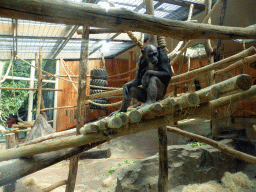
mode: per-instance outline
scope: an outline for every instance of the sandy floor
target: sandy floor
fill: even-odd
[[[115,192],[116,179],[118,174],[124,166],[130,165],[124,162],[127,160],[133,160],[142,159],[155,154],[158,152],[158,142],[157,129],[145,132],[123,137],[113,140],[111,145],[107,143],[103,144],[103,149],[110,148],[112,154],[109,159],[87,160],[80,160],[77,177],[75,191],[78,192]],[[32,178],[33,183],[42,188],[44,188],[63,180],[67,180],[69,168],[69,161],[66,160],[44,169],[33,174],[31,174],[17,181],[16,190],[18,192],[26,192],[28,191],[33,192],[38,191],[38,188],[32,187],[28,187],[23,183],[28,183]],[[203,130],[202,132],[206,131],[206,127],[209,127],[209,122],[202,119],[198,120],[193,120],[189,122],[179,123],[180,127],[193,132],[194,126],[196,126]],[[179,144],[173,141],[173,138],[177,139],[177,135],[168,132],[168,145]],[[65,192],[65,185],[53,190],[53,192]],[[112,174],[108,174],[110,169],[114,167],[116,170]],[[181,138],[180,142],[185,142],[184,138]],[[205,135],[209,133],[206,132]],[[1,187],[0,191],[2,191]]]

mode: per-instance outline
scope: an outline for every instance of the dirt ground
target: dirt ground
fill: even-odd
[[[87,159],[79,161],[79,166],[77,176],[75,191],[78,192],[113,192],[115,188],[117,175],[124,166],[128,166],[132,160],[142,159],[155,154],[158,152],[158,143],[157,130],[153,130],[145,132],[136,134],[123,137],[113,140],[111,144],[103,143],[103,149],[111,148],[111,157],[107,159]],[[69,160],[66,160],[27,176],[17,181],[16,188],[16,192],[24,192],[29,191],[33,192],[39,190],[35,186],[31,187],[28,187],[27,184],[37,185],[40,188],[44,188],[63,180],[66,180],[68,177],[69,165]],[[53,192],[65,192],[65,185],[53,190]],[[116,168],[115,172],[109,175],[109,171],[112,167]],[[169,144],[173,144],[171,140],[168,140]],[[3,191],[2,187],[0,191]]]
[[[145,158],[153,155],[158,152],[158,136],[156,129],[132,135],[130,135],[114,139],[112,144],[103,143],[103,149],[111,148],[111,157],[107,159],[94,159],[80,160],[77,176],[75,192],[114,192],[118,174],[124,166],[128,166],[131,161]],[[69,160],[66,160],[27,176],[18,180],[16,186],[16,192],[38,192],[40,188],[44,188],[63,180],[67,180],[69,168]],[[179,125],[186,130],[191,130],[197,126],[197,128],[202,129],[202,132],[209,128],[209,121],[201,119],[197,120],[179,122]],[[168,145],[176,144],[173,138],[175,138],[177,143],[177,135],[168,132]],[[64,185],[52,191],[55,192],[65,192],[65,185]],[[112,167],[117,169],[112,174],[108,174]],[[185,142],[184,138],[181,138],[180,142]],[[3,187],[0,190],[2,192]]]

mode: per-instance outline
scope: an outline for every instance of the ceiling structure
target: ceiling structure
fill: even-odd
[[[58,59],[61,57],[64,59],[80,59],[81,40],[81,36],[76,33],[79,27],[80,26],[75,26],[42,22],[18,19],[18,20],[0,17],[0,60],[10,60],[13,51],[15,53],[24,59],[35,59],[35,52],[39,52],[39,47],[43,46],[44,59]],[[101,58],[103,52],[105,58],[113,58],[118,55],[135,46],[126,33],[108,33],[91,33],[89,37],[89,59],[96,59]],[[159,1],[154,1],[155,15],[157,17],[175,20],[186,20],[189,12],[190,4],[194,4],[193,15],[205,10],[204,0],[157,0]],[[124,8],[144,14],[146,10],[143,0],[113,0],[113,2],[117,8]],[[96,4],[105,8],[108,4],[106,1],[96,0]],[[140,38],[141,33],[135,32],[135,37]],[[80,3],[83,0],[72,0]],[[96,30],[97,32],[97,28],[90,28]]]

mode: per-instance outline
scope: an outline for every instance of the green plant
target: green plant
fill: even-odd
[[[122,163],[118,163],[117,167],[118,165],[118,167],[122,166]]]
[[[194,142],[189,144],[191,145],[189,146],[196,147],[194,146],[199,146],[208,145],[202,142]]]
[[[116,167],[113,167],[109,170],[108,174],[111,175],[114,171],[115,173]]]
[[[124,163],[131,164],[131,163],[135,163],[137,161],[133,160],[129,161],[130,160],[126,160],[125,162],[124,160]]]
[[[118,116],[122,114],[127,114],[129,112],[120,112],[115,115]]]

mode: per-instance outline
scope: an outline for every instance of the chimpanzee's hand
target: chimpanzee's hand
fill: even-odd
[[[130,84],[128,83],[126,83],[123,87],[123,93],[125,98],[129,99],[131,97],[129,93]]]
[[[149,81],[150,77],[149,73],[146,72],[143,76],[142,79],[141,84],[142,82],[142,87],[145,88],[147,88]]]

